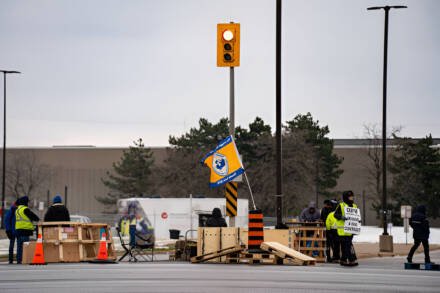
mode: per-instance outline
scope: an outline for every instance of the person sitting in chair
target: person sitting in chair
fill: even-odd
[[[212,212],[212,216],[208,219],[206,223],[206,227],[227,227],[226,221],[225,220],[222,216],[221,211],[219,208],[214,208]]]

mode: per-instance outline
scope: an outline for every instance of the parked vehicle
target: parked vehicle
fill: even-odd
[[[90,218],[86,216],[80,215],[70,215],[70,218],[71,222],[84,223],[90,223],[92,222]]]

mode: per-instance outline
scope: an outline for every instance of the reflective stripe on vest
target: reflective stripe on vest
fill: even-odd
[[[25,230],[33,230],[34,228],[34,226],[31,221],[24,213],[24,211],[29,207],[22,205],[20,205],[17,209],[15,213],[16,218],[15,229],[18,230],[18,229]]]
[[[352,236],[352,234],[350,233],[345,233],[344,230],[345,221],[343,220],[337,220],[336,224],[337,226],[337,231],[339,236]],[[339,204],[341,211],[342,216],[345,216],[345,207],[349,207],[349,205],[344,202],[343,202]],[[353,208],[357,208],[357,204],[353,204]]]

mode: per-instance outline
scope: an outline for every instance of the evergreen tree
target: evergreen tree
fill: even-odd
[[[128,150],[124,150],[120,161],[113,164],[114,173],[107,172],[107,178],[102,178],[102,183],[111,190],[105,197],[97,197],[98,201],[108,205],[114,205],[118,199],[132,197],[141,197],[148,193],[152,192],[154,188],[151,178],[154,161],[151,150],[145,147],[141,137],[138,140],[134,142],[134,146],[130,146]]]
[[[440,217],[440,150],[434,146],[432,136],[430,135],[425,138],[416,141],[410,138],[399,138],[396,152],[392,157],[390,167],[390,171],[394,176],[391,191],[393,204],[398,208],[403,204],[408,204],[414,207],[421,204],[426,205],[428,215],[434,218]]]
[[[319,194],[327,195],[328,196],[331,194],[330,189],[335,187],[337,184],[337,180],[343,172],[343,170],[338,168],[344,159],[333,153],[334,144],[333,140],[327,137],[330,131],[328,126],[320,126],[318,120],[314,122],[312,114],[308,113],[305,115],[298,114],[293,120],[285,122],[287,123],[285,128],[287,133],[295,133],[303,135],[307,144],[315,149],[315,172],[318,190]]]

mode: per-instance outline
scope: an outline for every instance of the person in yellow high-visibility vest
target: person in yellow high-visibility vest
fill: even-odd
[[[121,216],[119,223],[119,227],[121,235],[122,236],[129,236],[129,232],[130,220],[128,217],[129,216],[123,216],[122,218]]]
[[[33,234],[34,228],[32,221],[39,222],[39,217],[32,212],[28,207],[29,198],[27,196],[23,196],[16,201],[18,206],[15,212],[16,221],[15,223],[15,227],[17,238],[17,264],[22,264],[23,243],[29,241],[29,237]]]
[[[352,242],[353,235],[344,231],[345,219],[345,207],[350,207],[357,208],[357,206],[354,202],[354,193],[350,190],[343,192],[343,200],[337,207],[335,211],[334,216],[337,220],[336,224],[338,237],[341,243],[342,250],[342,254],[340,264],[344,266],[353,266],[358,265]]]
[[[328,214],[328,215],[326,219],[326,235],[328,248],[327,249],[328,256],[327,257],[327,262],[340,262],[340,242],[337,233],[337,221],[335,217],[334,216],[334,211],[333,211]],[[336,201],[332,204],[334,204],[334,208],[336,208],[337,202]],[[330,255],[330,248],[332,252],[331,258]]]

